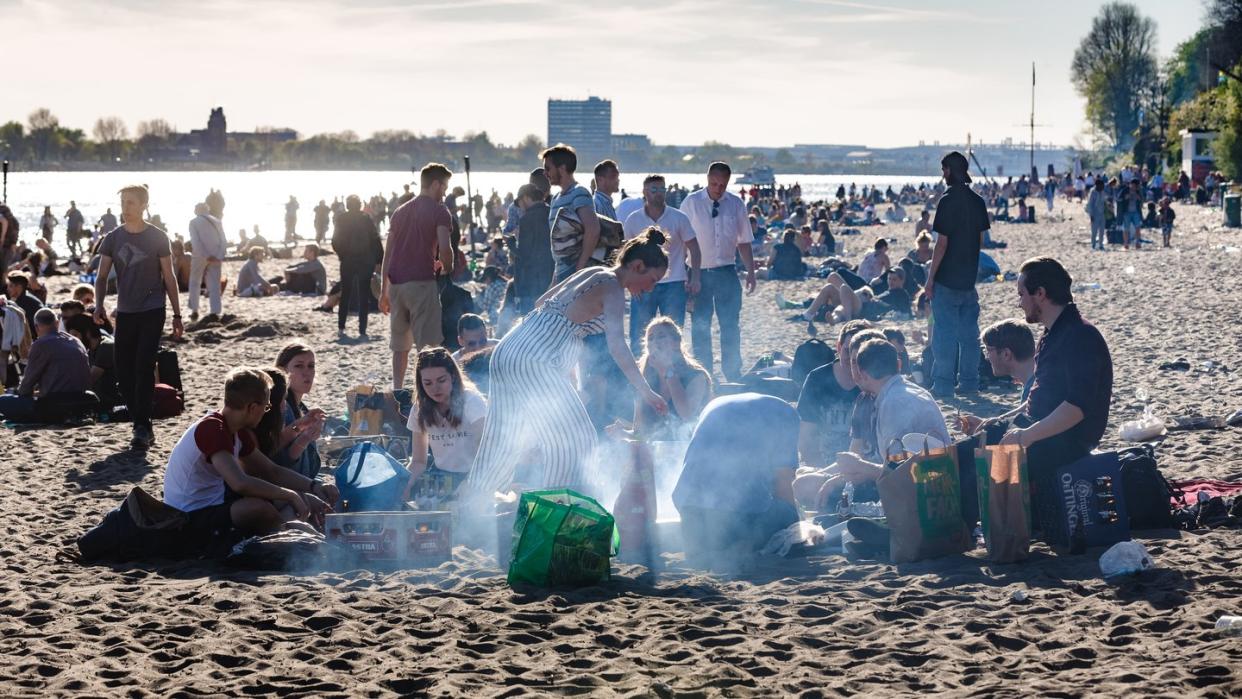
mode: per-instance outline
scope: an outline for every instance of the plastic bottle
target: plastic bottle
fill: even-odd
[[[844,516],[850,516],[853,502],[854,487],[852,482],[847,482],[842,491],[838,507],[838,513]]]
[[[1221,616],[1217,621],[1214,628],[1216,632],[1228,635],[1242,635],[1242,616],[1232,615]]]
[[[1102,284],[1098,282],[1093,282],[1089,283],[1083,283],[1076,286],[1076,291],[1097,291],[1102,290]]]

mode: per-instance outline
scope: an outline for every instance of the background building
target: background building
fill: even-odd
[[[587,172],[599,161],[612,156],[613,150],[611,101],[592,96],[585,100],[548,100],[548,144],[565,143],[575,148],[579,158],[578,171]]]

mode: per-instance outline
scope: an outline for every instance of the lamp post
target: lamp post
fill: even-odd
[[[0,198],[0,203],[7,203],[7,182],[10,163],[6,158],[0,166],[2,166],[3,178],[3,194]]]

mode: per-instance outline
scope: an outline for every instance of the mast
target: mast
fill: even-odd
[[[1035,118],[1035,85],[1036,81],[1035,72],[1035,63],[1032,61],[1032,80],[1031,101],[1030,124],[1030,170],[1032,179],[1036,179],[1037,175],[1034,163],[1034,156],[1035,145],[1034,140]]]

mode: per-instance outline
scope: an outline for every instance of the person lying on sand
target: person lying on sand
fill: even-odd
[[[334,486],[325,485],[275,464],[257,449],[254,430],[270,407],[271,379],[261,369],[236,368],[225,379],[223,405],[191,425],[173,448],[164,474],[164,501],[188,514],[188,531],[203,545],[220,538],[235,539],[240,536],[266,534],[285,528],[307,528],[310,523],[320,523],[338,495]],[[280,513],[282,505],[292,509],[292,515]]]

